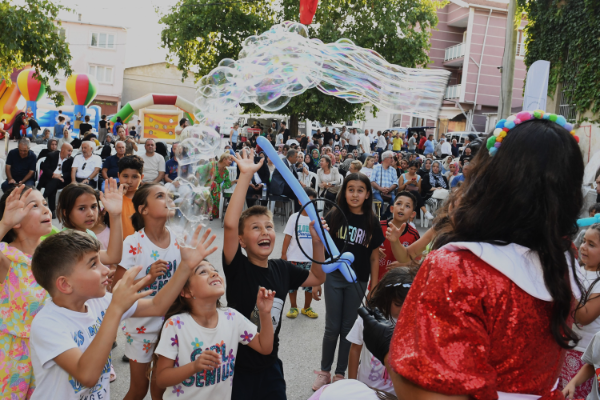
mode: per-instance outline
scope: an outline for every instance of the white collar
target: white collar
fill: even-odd
[[[503,274],[528,294],[543,301],[554,301],[545,284],[542,267],[538,255],[528,248],[513,243],[503,246],[479,242],[453,242],[445,245],[442,248],[453,252],[461,250],[468,250],[489,265]],[[571,289],[575,298],[580,298],[580,292],[578,287],[575,282],[570,264],[570,257],[565,253],[569,267],[569,273],[571,284]]]

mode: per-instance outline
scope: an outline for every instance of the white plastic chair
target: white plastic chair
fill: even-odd
[[[0,178],[2,181],[6,180],[5,162],[5,159],[0,158],[0,167],[1,169],[0,174]]]
[[[39,159],[36,164],[36,170],[37,178],[35,184],[37,188],[37,186],[39,182],[41,174],[41,166],[42,162],[47,158],[45,157],[43,157]]]

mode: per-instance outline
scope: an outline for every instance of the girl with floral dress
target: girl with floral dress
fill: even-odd
[[[40,311],[48,293],[35,281],[31,269],[31,258],[43,235],[49,234],[52,228],[52,216],[45,200],[40,192],[34,189],[24,190],[26,186],[22,185],[5,193],[0,200],[0,238],[0,297],[0,398],[15,400],[29,399],[35,387],[29,347],[29,343],[31,323],[35,315]]]

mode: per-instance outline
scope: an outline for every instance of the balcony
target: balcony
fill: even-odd
[[[461,85],[454,85],[446,87],[446,91],[445,94],[444,99],[451,100],[460,98],[461,92]]]
[[[461,66],[464,60],[465,48],[466,47],[464,43],[459,43],[459,44],[449,47],[445,49],[444,66],[453,67]]]

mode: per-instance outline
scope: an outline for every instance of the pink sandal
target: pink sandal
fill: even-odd
[[[116,373],[112,364],[111,363],[110,374],[110,381],[111,383],[115,381],[117,376],[116,377]]]

